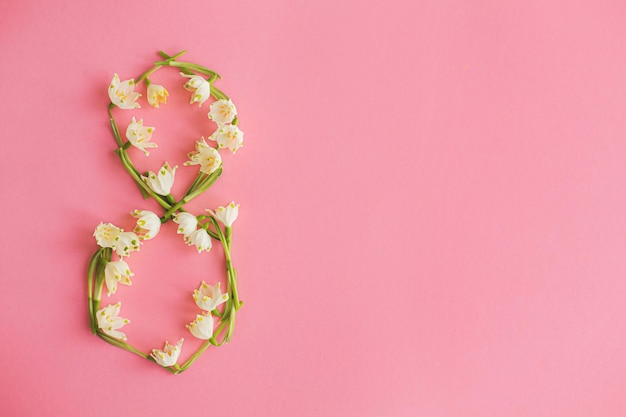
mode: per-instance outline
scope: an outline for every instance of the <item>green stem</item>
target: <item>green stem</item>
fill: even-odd
[[[197,72],[207,76],[216,76],[221,79],[221,76],[214,71],[210,69],[200,65],[189,62],[168,60],[164,61],[158,61],[154,63],[154,65],[163,66],[169,66],[188,70]]]
[[[99,330],[98,329],[97,335],[108,343],[125,350],[138,355],[145,359],[149,358],[151,356],[144,353],[139,350],[131,345],[123,341],[114,338],[106,334]]]
[[[224,341],[228,343],[231,339],[234,331],[235,321],[235,314],[237,307],[235,307],[235,309],[230,312],[228,319],[228,327]]]
[[[189,197],[188,201],[207,191],[215,182],[221,175],[223,171],[222,165],[218,169],[212,173],[204,177],[199,181],[194,183],[190,188],[185,195],[185,197]]]
[[[198,184],[202,182],[206,177],[205,176],[206,174],[200,172],[194,181],[185,194],[185,196],[190,194],[195,188]]]
[[[217,339],[220,335],[228,323],[228,320],[223,320],[214,332],[214,333],[210,340],[209,340],[214,346],[218,347],[225,343],[225,338],[222,338],[222,342],[218,342]]]
[[[200,347],[184,364],[180,366],[180,372],[182,372],[186,370],[211,344],[210,340],[206,340]]]
[[[137,85],[145,79],[146,80],[146,84],[149,85],[149,82],[148,77],[158,70],[163,66],[161,65],[157,65],[156,62],[154,67],[148,70],[139,76],[135,82]]]
[[[214,217],[210,217],[211,221],[219,236],[219,239],[222,243],[226,264],[226,268],[229,284],[228,291],[230,296],[233,300],[235,310],[239,309],[241,305],[238,294],[236,274],[234,267],[233,267],[230,250],[230,242],[232,238],[232,231],[230,227],[226,227],[226,236]]]
[[[182,51],[172,56],[170,56],[164,52],[163,51],[159,51],[158,54],[163,58],[167,60],[174,60],[179,57],[186,53],[186,50],[182,50]]]
[[[179,210],[181,207],[198,196],[207,191],[210,186],[218,179],[222,172],[221,165],[220,168],[213,173],[202,180],[197,184],[194,190],[190,194],[188,190],[188,192],[179,202],[168,208],[163,217],[166,220],[170,218],[172,214]]]
[[[91,259],[88,270],[88,299],[90,319],[90,326],[93,334],[95,334],[97,329],[97,320],[95,316],[94,307],[94,290],[93,286],[94,276],[103,248],[97,250]]]
[[[227,95],[217,88],[212,84],[210,85],[211,93],[216,100],[221,100],[219,99],[228,100],[229,98]]]
[[[176,203],[176,201],[172,194],[167,194],[169,195],[165,196],[165,200],[169,203],[168,204],[172,205]]]
[[[115,120],[112,113],[112,108],[116,106],[112,103],[110,103],[108,107],[108,112],[110,120],[110,122],[114,137],[119,148],[124,146],[124,144],[119,133],[119,129]]]
[[[98,251],[99,253],[99,258],[95,266],[95,286],[94,291],[92,295],[92,311],[96,314],[100,307],[100,302],[105,279],[104,269],[105,269],[107,263],[111,261],[112,255],[112,248],[103,248]]]
[[[148,70],[142,74],[138,77],[136,83],[140,83],[141,81],[145,79],[148,86],[150,83],[148,77],[155,72],[164,66],[171,66],[171,62],[182,55],[187,51],[184,50],[171,57],[162,51],[159,51],[159,55],[166,59],[166,61],[158,61],[154,63],[154,67]]]

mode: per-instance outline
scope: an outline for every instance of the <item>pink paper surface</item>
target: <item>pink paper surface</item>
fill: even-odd
[[[319,416],[398,417],[429,416],[619,416],[626,412],[626,3],[617,1],[281,1],[91,2],[6,0],[0,3],[0,117],[1,228],[0,413],[4,416]],[[106,114],[106,88],[115,71],[123,79],[135,77],[153,63],[160,49],[170,53],[188,49],[185,59],[212,67],[224,77],[216,85],[234,98],[246,144],[235,156],[224,153],[224,174],[212,190],[193,204],[193,209],[214,208],[234,200],[242,206],[234,230],[233,252],[243,304],[231,344],[208,350],[188,371],[175,377],[147,361],[102,342],[89,331],[86,282],[87,264],[97,247],[91,233],[101,220],[132,229],[131,209],[159,210],[155,203],[143,200],[116,156]],[[123,300],[129,341],[146,351],[185,336],[184,357],[198,344],[184,327],[198,313],[190,294],[202,280],[223,281],[219,254],[199,255],[185,245],[170,222],[159,237],[132,256],[133,287],[121,287],[111,301]],[[157,128],[152,139],[161,146],[148,157],[131,152],[141,169],[156,169],[164,160],[180,165],[176,193],[197,168],[181,167],[199,136],[208,134],[207,106],[191,106],[175,71],[164,72],[161,80],[172,92],[169,104],[157,111],[143,106],[141,118]],[[121,120],[133,114],[118,111]]]

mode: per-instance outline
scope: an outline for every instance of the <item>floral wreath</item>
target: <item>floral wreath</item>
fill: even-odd
[[[236,311],[242,306],[237,289],[237,275],[231,259],[232,226],[238,215],[239,206],[233,202],[201,215],[190,214],[183,206],[204,192],[222,175],[222,159],[218,150],[227,148],[234,153],[243,145],[243,133],[238,127],[237,109],[228,96],[214,86],[214,82],[221,77],[215,72],[196,63],[177,61],[184,51],[171,56],[161,51],[159,55],[163,58],[137,78],[123,81],[115,73],[108,87],[109,98],[108,113],[113,136],[118,147],[115,151],[126,170],[137,184],[144,198],[153,198],[164,210],[162,217],[148,210],[135,210],[130,213],[137,220],[133,231],[126,231],[110,223],[101,223],[95,228],[94,236],[99,247],[91,258],[87,274],[90,323],[91,331],[105,341],[149,360],[176,374],[185,371],[210,345],[219,346],[230,341],[234,328]],[[154,349],[148,355],[129,344],[125,334],[119,330],[131,321],[120,316],[121,302],[101,307],[102,290],[106,284],[107,297],[116,292],[118,284],[131,285],[131,278],[134,274],[125,260],[146,241],[156,237],[162,224],[170,220],[178,224],[177,233],[182,234],[186,243],[195,247],[198,253],[211,250],[214,239],[223,246],[227,279],[226,292],[222,292],[219,281],[214,286],[202,281],[198,289],[194,290],[192,296],[202,313],[186,326],[193,336],[205,341],[185,363],[178,365],[184,338],[173,345],[166,340],[164,350]],[[192,92],[190,103],[202,105],[212,96],[208,118],[217,124],[217,130],[207,139],[216,143],[217,147],[211,147],[203,137],[196,143],[196,150],[188,154],[187,166],[199,165],[199,173],[185,194],[177,201],[170,192],[173,185],[177,166],[171,167],[166,161],[157,173],[151,172],[142,175],[133,164],[127,151],[132,145],[148,155],[148,149],[158,147],[150,140],[155,128],[142,125],[144,121],[133,118],[127,127],[124,141],[112,112],[116,108],[130,110],[140,107],[138,100],[141,96],[134,87],[142,82],[147,86],[147,103],[157,108],[166,102],[169,92],[161,85],[154,84],[149,80],[152,74],[164,67],[175,67],[185,79],[184,88]]]

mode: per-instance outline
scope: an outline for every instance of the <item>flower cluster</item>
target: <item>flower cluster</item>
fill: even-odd
[[[189,153],[185,166],[199,165],[201,173],[209,175],[218,170],[222,164],[222,157],[217,150],[227,148],[234,153],[243,145],[244,134],[237,125],[237,108],[230,98],[221,98],[211,103],[207,117],[217,124],[217,128],[207,139],[216,142],[218,148],[211,147],[202,136],[196,143],[194,151]],[[113,104],[122,109],[133,109],[141,107],[137,101],[141,94],[134,91],[135,81],[132,79],[120,82],[119,75],[115,74],[109,86],[109,96]],[[148,149],[157,148],[157,144],[151,141],[155,127],[143,126],[143,119],[137,121],[134,116],[126,131],[126,138],[129,144],[140,150],[148,157]],[[166,161],[157,174],[150,172],[141,178],[152,191],[158,195],[163,196],[169,195],[173,186],[175,173],[177,166],[172,169]],[[200,75],[188,74],[181,72],[181,76],[188,78],[182,87],[193,92],[190,103],[198,103],[200,106],[211,97],[211,82]],[[148,103],[157,108],[161,104],[165,104],[169,95],[168,90],[164,86],[151,83],[146,77],[148,84],[147,95]]]
[[[199,339],[208,340],[213,336],[214,326],[214,320],[211,312],[229,299],[228,294],[221,292],[219,281],[215,286],[208,285],[204,280],[198,289],[194,291],[193,298],[197,305],[205,312],[197,315],[195,320],[186,326],[192,335]]]
[[[134,210],[131,214],[137,221],[133,232],[126,232],[122,229],[110,223],[101,223],[97,226],[93,235],[101,248],[109,248],[114,250],[120,259],[116,261],[109,260],[104,267],[104,283],[107,288],[107,297],[117,292],[117,284],[132,285],[131,278],[134,274],[126,261],[120,258],[128,257],[132,251],[139,251],[141,242],[154,238],[160,231],[160,219],[155,213],[145,210]],[[121,302],[113,306],[110,305],[98,311],[97,316],[98,326],[103,332],[116,339],[126,340],[125,334],[118,330],[130,321],[118,318]]]
[[[218,126],[217,130],[208,138],[217,142],[219,148],[229,148],[234,154],[243,144],[244,133],[233,123],[236,119],[237,111],[235,106],[231,100],[220,99],[211,104],[210,111],[208,115],[209,119],[213,120]]]
[[[195,216],[187,212],[181,212],[173,215],[173,221],[179,225],[177,232],[179,234],[183,234],[185,242],[190,246],[195,246],[198,253],[205,251],[209,251],[212,247],[212,242],[207,230],[203,228],[198,228],[198,220]]]
[[[138,251],[142,243],[157,236],[161,226],[161,219],[153,212],[146,210],[134,210],[130,213],[137,221],[133,232],[125,232],[120,228],[110,223],[99,223],[93,235],[98,245],[103,249],[108,248],[114,249],[120,258],[129,256],[130,251]],[[232,202],[225,207],[221,206],[214,210],[207,210],[209,217],[216,223],[208,222],[201,223],[196,216],[187,212],[180,212],[173,215],[173,219],[178,225],[177,233],[183,235],[187,244],[196,246],[198,253],[210,250],[212,246],[212,241],[208,231],[210,224],[222,223],[228,231],[238,216],[239,205]],[[191,334],[198,339],[207,340],[213,338],[215,321],[213,315],[217,308],[229,300],[229,294],[222,292],[220,282],[210,286],[203,280],[200,287],[194,291],[192,296],[196,304],[203,312],[197,315],[194,321],[186,325]],[[121,301],[114,305],[109,305],[97,311],[96,315],[98,328],[104,333],[115,339],[126,341],[126,335],[119,330],[131,321],[119,317]],[[131,278],[134,274],[126,261],[120,259],[116,261],[109,260],[104,267],[104,282],[107,288],[107,297],[117,292],[117,284],[132,285]],[[156,363],[165,367],[175,366],[182,349],[183,338],[175,346],[166,341],[164,350],[153,349],[150,355]],[[219,229],[219,235],[223,236],[223,231]],[[208,216],[200,216],[204,221]],[[132,239],[131,246],[127,244]]]
[[[118,146],[115,151],[126,169],[146,198],[152,197],[164,210],[162,217],[149,210],[134,210],[130,213],[136,222],[131,232],[110,223],[100,222],[93,235],[99,248],[90,261],[88,277],[90,317],[92,332],[112,344],[150,360],[174,373],[182,372],[211,344],[218,346],[230,340],[233,331],[236,312],[241,306],[237,289],[237,276],[231,257],[232,227],[238,216],[239,205],[232,203],[197,216],[185,210],[185,204],[205,192],[221,176],[223,159],[220,151],[226,147],[234,154],[243,144],[243,133],[238,126],[237,108],[229,97],[213,85],[219,74],[198,64],[176,61],[185,51],[172,56],[159,52],[163,59],[135,79],[121,81],[116,73],[107,88],[111,103],[108,109],[113,135]],[[183,235],[185,244],[195,247],[197,253],[210,252],[215,241],[222,245],[227,277],[226,291],[222,292],[221,282],[211,285],[204,281],[193,291],[192,298],[202,311],[186,327],[194,337],[206,341],[183,365],[178,365],[184,338],[172,345],[166,340],[163,350],[156,348],[146,354],[128,344],[126,335],[120,330],[131,321],[120,316],[121,302],[100,307],[104,286],[108,297],[116,293],[119,285],[132,286],[131,278],[135,276],[128,263],[130,255],[161,232],[161,225],[170,220],[178,224],[177,233]],[[132,162],[128,149],[132,146],[148,156],[149,151],[159,146],[152,141],[155,127],[144,125],[144,120],[134,117],[127,126],[124,139],[112,113],[114,108],[129,110],[140,108],[139,99],[143,96],[134,89],[143,82],[147,87],[146,98],[149,105],[158,108],[166,103],[170,92],[163,86],[152,82],[149,77],[163,67],[175,67],[184,79],[183,88],[191,92],[190,103],[200,105],[209,102],[208,119],[218,126],[207,138],[203,136],[195,142],[195,150],[188,153],[184,166],[199,166],[198,176],[185,194],[178,199],[172,195],[177,165],[171,166],[166,160],[158,171],[139,172]],[[211,147],[210,141],[217,143]]]
[[[93,235],[96,239],[98,245],[104,248],[111,248],[115,250],[119,257],[129,256],[131,252],[139,250],[140,238],[135,232],[126,232],[122,229],[110,223],[100,223],[95,230]]]

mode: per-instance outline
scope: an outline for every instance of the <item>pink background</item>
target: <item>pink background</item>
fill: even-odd
[[[159,6],[150,1],[89,2],[4,0],[0,4],[0,109],[2,201],[1,238],[0,403],[5,416],[485,416],[614,416],[626,413],[626,3],[618,1],[219,1],[191,0]],[[106,115],[106,87],[115,71],[123,78],[135,77],[155,60],[158,49],[173,53],[187,48],[187,59],[218,69],[224,79],[218,83],[237,103],[246,137],[242,151],[226,157],[224,178],[194,208],[213,207],[235,200],[242,205],[232,247],[244,302],[231,345],[208,350],[185,374],[174,376],[89,334],[85,279],[88,260],[96,246],[91,234],[100,220],[132,228],[129,210],[158,207],[142,199],[116,157]],[[197,312],[189,293],[203,280],[220,280],[218,255],[196,255],[167,224],[161,237],[132,256],[134,286],[120,288],[112,300],[123,299],[129,340],[146,351],[185,336],[188,357],[195,342],[183,327]],[[207,132],[206,110],[190,106],[175,71],[162,75],[173,96],[162,112],[142,108],[146,124],[157,126],[154,139],[161,146],[147,159],[135,151],[136,164],[154,169],[165,160],[181,165],[196,139]],[[181,167],[177,191],[193,170]]]

